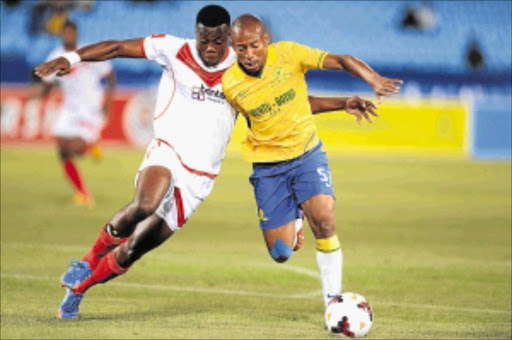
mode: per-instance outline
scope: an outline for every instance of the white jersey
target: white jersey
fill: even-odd
[[[44,82],[58,83],[63,92],[63,103],[61,107],[61,111],[83,116],[102,117],[101,109],[103,101],[103,89],[100,81],[113,70],[110,62],[106,61],[104,62],[82,62],[72,66],[71,72],[67,75],[58,78],[55,74],[43,78]],[[49,56],[47,60],[51,60],[61,56],[66,52],[63,47],[57,47]]]
[[[207,67],[202,61],[198,54],[195,40],[188,40],[166,35],[151,35],[143,40],[142,51],[148,59],[156,61],[162,68],[162,72],[154,114],[154,128],[155,138],[165,141],[173,149],[184,166],[193,172],[214,175],[219,173],[225,150],[230,138],[236,117],[235,112],[226,100],[222,90],[221,82],[224,71],[236,60],[236,55],[230,47],[220,64],[213,67]]]

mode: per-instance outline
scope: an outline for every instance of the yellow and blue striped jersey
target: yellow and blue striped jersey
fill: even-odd
[[[308,99],[307,86],[304,75],[310,68],[322,68],[327,52],[312,48],[293,42],[279,42],[268,46],[266,63],[259,77],[248,76],[236,62],[224,73],[222,81],[223,91],[228,101],[233,105],[235,109],[249,120],[250,128],[244,141],[242,147],[244,158],[251,162],[273,162],[286,160],[298,157],[319,143],[319,139]]]

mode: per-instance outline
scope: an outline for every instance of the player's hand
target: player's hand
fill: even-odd
[[[370,123],[372,122],[370,115],[377,117],[379,116],[376,110],[376,106],[370,101],[362,99],[356,96],[355,96],[348,99],[346,103],[345,111],[357,117],[357,122],[358,122],[360,125],[363,117]]]
[[[392,79],[383,77],[379,77],[371,84],[379,100],[379,104],[382,103],[383,97],[394,93],[398,93],[402,84],[403,84],[403,80],[399,79]]]
[[[69,62],[66,58],[60,57],[44,63],[36,67],[34,71],[35,75],[42,78],[43,77],[48,76],[54,73],[58,76],[62,76],[70,73],[71,67]]]

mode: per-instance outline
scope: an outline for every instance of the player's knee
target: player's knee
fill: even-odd
[[[312,229],[317,239],[322,238],[327,238],[332,236],[336,234],[335,225],[335,221],[334,214],[326,211],[326,212],[316,216],[311,220],[312,225]]]
[[[159,205],[160,204],[156,202],[153,200],[147,199],[143,199],[135,202],[135,213],[137,217],[141,220],[142,220],[154,214],[157,209]]]
[[[271,256],[275,261],[279,263],[283,263],[287,261],[291,256],[292,254],[292,250],[290,246],[286,244],[283,240],[279,239],[277,240],[276,240],[272,248],[269,252]]]
[[[59,156],[61,160],[67,160],[71,158],[72,158],[73,155],[72,154],[67,148],[59,148]]]

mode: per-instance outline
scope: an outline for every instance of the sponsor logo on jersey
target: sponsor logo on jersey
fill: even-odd
[[[202,86],[193,86],[192,89],[192,99],[202,101],[207,100],[212,101],[218,103],[224,103],[225,99],[225,96],[223,92],[219,90],[215,90],[207,87],[202,84],[200,85]]]
[[[274,102],[269,103],[267,102],[262,104],[255,108],[248,111],[249,114],[254,117],[258,117],[267,114],[273,115],[280,112],[280,107],[288,103],[294,99],[296,95],[294,88],[289,90],[278,96],[274,98]]]

